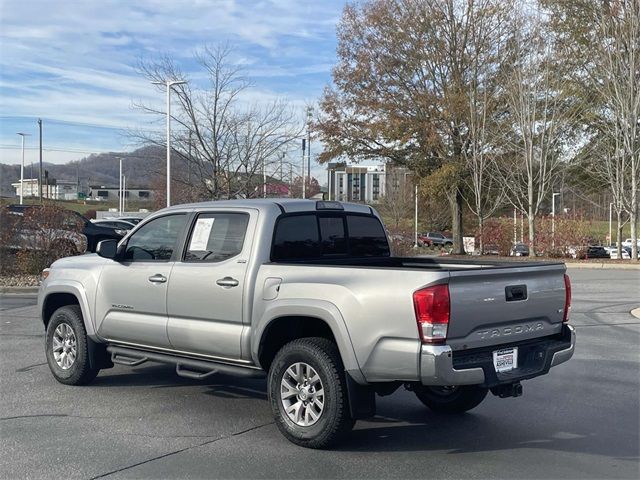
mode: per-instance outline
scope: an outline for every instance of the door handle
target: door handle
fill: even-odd
[[[167,280],[167,278],[161,274],[156,274],[148,278],[149,281],[153,283],[165,283]]]
[[[223,287],[233,287],[238,286],[239,282],[239,281],[231,277],[225,277],[216,281],[216,284]]]

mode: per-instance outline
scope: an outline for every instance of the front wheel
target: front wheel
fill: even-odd
[[[444,413],[462,413],[472,409],[479,405],[484,400],[489,390],[475,385],[465,386],[428,386],[420,385],[413,388],[418,399],[426,406],[435,412]]]
[[[353,427],[354,422],[350,416],[344,370],[337,347],[334,343],[324,338],[310,337],[295,340],[285,345],[277,354],[269,370],[268,387],[270,401],[277,425],[282,434],[293,443],[307,448],[325,448],[335,443]]]
[[[79,305],[69,305],[61,307],[54,312],[47,326],[46,335],[46,359],[54,378],[61,383],[69,385],[83,385],[89,383],[97,376],[99,370],[90,367],[87,338],[81,311]]]

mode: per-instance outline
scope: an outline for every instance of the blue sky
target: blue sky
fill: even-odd
[[[264,102],[284,97],[300,108],[302,119],[304,105],[317,99],[330,79],[330,71],[335,60],[335,27],[344,6],[344,1],[283,0],[265,1],[233,0],[140,0],[66,1],[0,0],[0,163],[20,163],[20,138],[15,132],[24,132],[34,135],[27,138],[26,164],[37,161],[37,118],[43,118],[43,160],[60,164],[81,158],[92,152],[129,150],[135,148],[125,133],[130,128],[159,128],[148,123],[149,119],[131,107],[134,101],[142,101],[164,109],[164,98],[134,70],[139,58],[148,59],[169,53],[187,74],[198,71],[192,55],[205,45],[226,42],[234,49],[233,60],[242,66],[255,85],[243,94],[246,102]]]

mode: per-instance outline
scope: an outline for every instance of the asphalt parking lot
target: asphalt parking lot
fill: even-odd
[[[5,478],[376,478],[639,478],[640,320],[628,313],[640,304],[640,270],[570,270],[573,286],[572,324],[577,327],[578,343],[575,357],[546,376],[524,382],[524,397],[504,400],[491,396],[475,410],[455,418],[430,413],[406,390],[378,400],[378,417],[358,423],[348,440],[332,451],[307,450],[288,443],[274,427],[262,380],[242,380],[221,376],[197,382],[178,377],[171,367],[150,365],[133,368],[117,367],[102,372],[90,387],[69,387],[57,383],[49,373],[43,350],[43,331],[36,317],[34,296],[0,296],[0,475]]]

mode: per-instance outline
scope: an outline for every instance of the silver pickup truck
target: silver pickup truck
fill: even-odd
[[[521,381],[542,375],[573,356],[575,332],[567,323],[570,309],[570,283],[562,263],[509,263],[392,257],[380,216],[369,206],[334,202],[276,199],[209,202],[171,207],[149,216],[120,241],[102,240],[95,254],[62,259],[43,272],[38,304],[46,332],[46,358],[56,380],[71,385],[85,384],[114,364],[137,366],[149,361],[174,365],[178,375],[202,380],[217,372],[245,376],[267,376],[268,395],[278,428],[293,443],[312,448],[328,447],[352,428],[355,420],[375,415],[375,395],[387,395],[404,385],[432,410],[451,413],[464,412],[477,406],[490,391],[501,398],[522,394]]]

